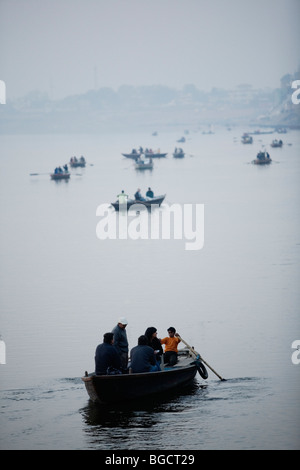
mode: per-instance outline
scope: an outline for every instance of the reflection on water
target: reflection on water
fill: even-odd
[[[219,448],[228,448],[228,442],[232,448],[239,446],[238,442],[247,439],[247,433],[243,427],[247,423],[238,426],[238,430],[232,426],[232,416],[239,414],[239,420],[243,420],[246,408],[248,413],[252,410],[246,421],[251,427],[251,420],[259,413],[262,397],[268,396],[273,397],[270,380],[253,377],[242,377],[227,380],[223,382],[215,380],[204,386],[196,382],[182,394],[174,394],[166,398],[157,397],[147,400],[131,402],[115,406],[101,406],[91,402],[85,407],[80,410],[85,424],[84,428],[89,447],[103,449],[168,449],[173,448],[176,441],[176,449],[201,449],[201,446],[214,447],[217,435]],[[164,431],[168,428],[172,429],[170,433]]]
[[[191,397],[206,386],[200,385],[196,380],[179,393],[175,392],[146,398],[128,402],[108,405],[103,405],[94,403],[90,400],[87,406],[81,410],[86,424],[94,426],[117,427],[136,427],[136,420],[137,416],[146,414],[152,417],[145,425],[147,428],[156,422],[155,416],[159,413],[166,412],[178,413],[185,409],[188,405],[185,397]],[[140,426],[140,421],[137,425]]]
[[[201,385],[195,380],[190,386],[185,388],[181,393],[174,393],[162,396],[150,397],[147,399],[132,401],[121,404],[109,405],[100,405],[90,401],[86,407],[80,410],[80,412],[86,425],[84,428],[91,446],[96,446],[100,448],[114,449],[117,448],[122,449],[153,448],[162,445],[161,441],[166,415],[171,416],[171,421],[175,426],[177,421],[181,422],[181,416],[193,407],[194,400],[199,393],[201,394],[206,386]],[[139,446],[138,438],[142,443],[142,447]],[[156,442],[160,444],[153,444]]]

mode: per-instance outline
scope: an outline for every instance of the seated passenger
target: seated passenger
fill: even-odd
[[[169,364],[171,366],[175,365],[177,362],[178,355],[178,351],[177,347],[180,341],[178,337],[179,335],[176,331],[174,327],[169,327],[171,328],[168,328],[169,337],[166,337],[160,340],[161,344],[164,344],[165,346],[164,361],[165,365]]]
[[[148,344],[154,351],[155,356],[157,365],[159,366],[159,370],[160,370],[161,358],[163,355],[163,349],[160,342],[160,339],[157,338],[157,329],[154,327],[148,327],[145,332],[145,336],[146,336],[148,340]]]
[[[150,187],[149,186],[147,193],[146,191],[146,196],[152,198],[154,197],[154,194]]]
[[[121,361],[119,356],[116,350],[113,346],[113,337],[114,337],[113,333],[105,333],[103,337],[103,343],[97,346],[95,354],[95,371],[96,375],[107,375],[108,368],[112,368],[120,371],[121,365]]]
[[[136,201],[143,201],[146,199],[141,196],[140,188],[138,188],[137,191],[134,196]]]
[[[154,352],[153,348],[148,345],[148,341],[147,336],[143,335],[138,338],[138,345],[132,348],[130,355],[131,362],[130,367],[132,373],[153,372],[158,371],[159,367],[157,366]]]

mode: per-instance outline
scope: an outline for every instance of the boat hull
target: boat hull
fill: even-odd
[[[173,157],[176,158],[183,158],[185,157],[185,153],[181,153],[180,152],[176,153],[173,153]]]
[[[178,391],[183,387],[185,387],[192,383],[197,372],[197,366],[191,363],[185,367],[179,367],[175,366],[167,370],[156,372],[133,374],[126,374],[99,376],[93,375],[86,377],[81,377],[84,383],[88,394],[91,400],[103,404],[107,404],[134,400],[143,398],[158,394],[162,394],[169,391]]]
[[[258,165],[267,165],[271,163],[272,161],[271,159],[265,160],[254,159],[252,163]]]
[[[167,153],[150,153],[146,152],[144,154],[146,158],[165,158],[167,155]],[[132,153],[128,154],[126,153],[122,153],[123,156],[127,158],[130,158],[136,160],[140,158],[140,154],[136,153]]]
[[[165,158],[167,155],[167,153],[156,153],[146,152],[145,155],[146,158]]]
[[[86,165],[86,162],[72,162],[71,164],[70,162],[70,167],[73,168],[82,167],[83,169]]]
[[[70,178],[70,174],[68,173],[58,173],[56,174],[54,173],[50,175],[51,177],[51,179],[56,180],[66,180]]]
[[[161,196],[149,199],[145,201],[129,200],[127,202],[124,206],[120,206],[118,201],[110,204],[114,207],[115,211],[123,210],[127,210],[132,206],[136,204],[139,204],[144,206],[150,209],[152,205],[156,205],[160,206],[165,198],[165,194]]]
[[[135,169],[138,170],[154,169],[153,168],[153,163],[146,163],[142,164],[140,163],[136,163],[135,165]]]

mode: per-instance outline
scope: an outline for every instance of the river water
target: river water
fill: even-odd
[[[1,449],[42,449],[157,450],[250,449],[300,449],[300,366],[292,342],[300,340],[299,301],[299,220],[300,132],[291,130],[286,134],[256,135],[252,145],[241,144],[241,134],[250,129],[219,127],[212,136],[191,129],[183,145],[176,142],[183,132],[175,129],[152,136],[150,132],[133,134],[79,135],[1,135],[1,189],[0,212],[2,226],[0,250],[0,332],[6,346],[6,364],[0,365],[1,429]],[[130,347],[135,346],[139,335],[149,326],[156,326],[160,338],[166,336],[168,327],[173,326],[226,381],[222,382],[210,370],[206,388],[200,387],[205,382],[198,376],[194,388],[185,394],[124,407],[98,407],[90,403],[81,378],[85,370],[93,371],[95,349],[106,331],[111,331],[120,315],[127,317]],[[100,218],[95,214],[99,205],[112,202],[123,188],[131,196],[139,186],[144,194],[149,185],[157,195],[166,193],[165,205],[204,204],[204,247],[198,250],[186,250],[186,239],[141,239],[99,239],[95,232]],[[141,145],[169,153],[166,159],[154,160],[153,171],[136,172],[131,160],[122,157],[121,153]],[[74,155],[85,155],[87,168],[73,170],[69,182],[51,182],[49,174],[56,166],[65,164]],[[264,144],[273,159],[271,166],[258,166],[250,164]],[[184,148],[187,157],[179,160],[171,157],[175,146]],[[272,139],[282,137],[283,148],[270,149]]]

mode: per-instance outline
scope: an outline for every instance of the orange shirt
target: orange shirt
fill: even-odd
[[[165,352],[170,351],[178,352],[177,345],[179,344],[180,340],[178,337],[174,336],[175,337],[166,337],[160,340],[162,345],[163,343],[165,346]]]

